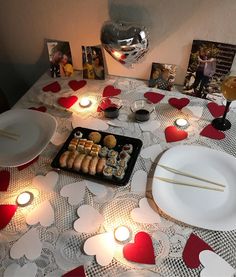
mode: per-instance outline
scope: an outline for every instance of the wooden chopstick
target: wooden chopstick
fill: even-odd
[[[218,191],[223,192],[224,190],[223,188],[219,188],[206,186],[195,184],[188,183],[177,181],[175,180],[162,177],[153,176],[155,177],[153,178],[155,178],[162,181],[170,183],[184,186],[188,186],[193,187],[205,189]]]
[[[170,167],[163,165],[159,164],[157,165],[167,170],[168,171],[184,176],[198,180],[213,184],[214,185],[225,188],[225,185],[209,180],[205,179],[201,177],[196,176],[185,172],[180,171]]]
[[[5,130],[0,129],[0,136],[6,137],[14,140],[17,140],[19,136],[18,134],[12,133]]]

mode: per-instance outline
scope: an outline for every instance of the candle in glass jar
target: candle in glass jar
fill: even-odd
[[[92,103],[91,100],[87,97],[83,97],[80,101],[79,104],[81,107],[85,108],[89,107]]]

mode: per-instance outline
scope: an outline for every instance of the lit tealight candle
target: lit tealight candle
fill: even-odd
[[[188,127],[189,126],[189,122],[185,119],[183,118],[179,118],[175,120],[175,125],[180,128],[184,128],[183,129]]]
[[[28,205],[32,202],[34,197],[32,193],[27,191],[25,192],[24,192],[19,195],[18,196],[16,201],[18,205],[18,206],[23,207],[24,207]]]
[[[131,234],[131,232],[129,228],[125,226],[120,226],[116,228],[114,232],[114,236],[117,241],[121,243],[125,243],[130,240]]]
[[[86,97],[84,97],[80,100],[79,105],[84,108],[85,108],[89,107],[92,103],[90,99]]]

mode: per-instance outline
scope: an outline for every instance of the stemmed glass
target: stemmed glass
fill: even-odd
[[[221,86],[221,90],[227,102],[226,103],[225,111],[224,112],[223,117],[214,119],[212,122],[212,126],[217,129],[220,130],[224,131],[229,129],[231,128],[231,124],[229,120],[227,119],[226,118],[227,112],[228,112],[231,101],[236,100],[236,76],[229,76],[223,81]]]

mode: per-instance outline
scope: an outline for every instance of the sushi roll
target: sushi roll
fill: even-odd
[[[78,131],[74,133],[74,137],[80,139],[83,137],[83,133],[79,131]]]
[[[102,157],[106,157],[108,153],[108,148],[104,146],[104,147],[101,148],[99,152],[99,155]]]
[[[72,150],[72,151],[77,149],[77,147],[79,140],[78,138],[73,138],[70,142],[68,148],[68,150]]]
[[[113,158],[108,158],[106,164],[109,166],[116,167],[117,163],[117,162],[116,158],[111,157]]]
[[[124,171],[127,167],[127,160],[123,159],[120,159],[117,163],[118,166],[124,168]]]
[[[86,154],[90,153],[91,150],[93,145],[93,142],[89,140],[87,140],[84,146],[84,149],[85,153],[88,153]]]
[[[112,178],[113,173],[114,169],[113,167],[109,166],[106,165],[103,170],[103,175],[107,178]]]
[[[94,157],[97,157],[101,148],[101,146],[96,144],[94,144],[91,149],[90,155]]]
[[[81,139],[78,144],[77,147],[77,151],[81,153],[85,153],[85,149],[84,149],[86,141],[85,141]]]
[[[124,168],[122,167],[118,167],[114,172],[115,179],[116,178],[120,180],[124,178],[125,172]]]
[[[118,152],[113,150],[109,150],[108,155],[109,158],[117,158],[118,154]]]
[[[133,150],[133,145],[131,144],[125,144],[122,149],[122,150],[127,152],[128,154],[132,154]]]
[[[128,162],[130,158],[130,156],[126,151],[122,150],[119,155],[119,158],[122,159],[126,160]]]

